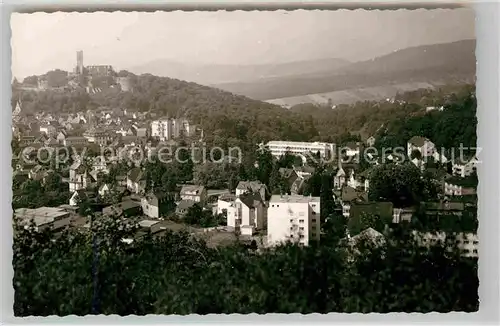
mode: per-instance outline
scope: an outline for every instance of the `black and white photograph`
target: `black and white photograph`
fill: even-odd
[[[479,304],[478,174],[482,149],[477,145],[475,12],[469,5],[452,9],[374,10],[133,11],[12,13],[11,18],[12,199],[14,316],[157,315],[257,314],[478,312]]]

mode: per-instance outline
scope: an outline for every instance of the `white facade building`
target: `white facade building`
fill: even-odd
[[[173,119],[168,118],[164,119],[156,120],[151,122],[151,137],[158,137],[162,140],[169,140],[174,138],[178,138],[182,134],[189,136],[193,135],[195,127],[189,123],[189,121],[182,119]]]
[[[268,216],[267,228],[268,232],[267,239],[270,246],[289,241],[300,243],[302,245],[308,245],[310,241],[320,241],[320,198],[294,195],[290,196],[273,195],[268,205]]]
[[[329,157],[334,153],[333,144],[317,142],[304,142],[282,141],[271,141],[266,145],[269,149],[272,155],[278,157],[282,156],[287,152],[294,155],[305,155],[309,153],[315,154],[319,152],[322,158]]]
[[[461,177],[464,178],[471,175],[476,171],[477,165],[477,160],[474,158],[469,161],[464,163],[453,163],[452,170],[453,168],[453,174]]]
[[[478,257],[479,242],[478,235],[473,233],[458,233],[450,236],[455,238],[455,244],[465,257]],[[422,233],[414,231],[413,234],[416,240],[423,246],[430,246],[435,245],[446,240],[449,235],[444,232],[430,233]]]
[[[444,187],[444,191],[445,195],[452,196],[457,196],[472,195],[476,194],[476,190],[474,187],[468,186],[464,186],[460,184],[456,184],[452,182],[446,182],[445,180]]]

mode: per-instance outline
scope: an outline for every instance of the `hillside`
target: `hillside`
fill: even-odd
[[[60,113],[93,110],[103,106],[123,110],[154,113],[156,117],[166,116],[175,117],[185,116],[204,130],[204,141],[210,146],[218,146],[222,148],[239,147],[246,153],[254,153],[256,144],[270,140],[317,141],[338,142],[347,134],[359,133],[365,136],[371,135],[382,125],[392,121],[397,121],[416,112],[425,112],[425,107],[431,105],[443,105],[458,101],[473,90],[473,85],[440,87],[435,90],[420,90],[398,94],[395,102],[377,101],[358,102],[352,105],[340,105],[334,110],[319,106],[309,105],[298,106],[288,110],[276,105],[266,103],[210,87],[169,78],[146,75],[139,76],[130,74],[130,82],[133,87],[134,92],[123,92],[110,88],[94,94],[89,94],[82,90],[71,92],[59,92],[53,91],[33,92],[13,90],[12,105],[22,96],[23,112],[43,111]]]
[[[349,64],[346,60],[333,58],[331,59],[324,59],[273,64],[253,65],[231,65],[185,64],[170,60],[157,60],[129,68],[128,70],[136,74],[143,74],[148,73],[156,75],[194,82],[209,85],[221,83],[242,81],[249,82],[258,82],[263,79],[287,76],[300,75],[308,73],[319,73],[325,71],[333,71]]]
[[[139,76],[130,74],[130,83],[134,90],[133,92],[121,92],[117,89],[110,88],[94,94],[90,94],[81,89],[71,92],[43,91],[45,92],[25,91],[13,87],[12,106],[22,95],[23,112],[27,113],[40,111],[61,113],[94,110],[100,107],[118,108],[122,110],[149,112],[154,113],[157,117],[164,116],[178,117],[185,116],[189,118],[204,129],[206,142],[225,148],[232,146],[240,146],[245,149],[252,147],[257,143],[274,139],[306,140],[315,135],[311,120],[307,120],[278,106],[262,102],[210,87],[175,79],[150,75],[143,75]]]
[[[429,45],[404,49],[381,57],[366,61],[353,63],[342,67],[319,74],[313,73],[307,75],[268,79],[263,81],[255,82],[218,84],[216,87],[238,94],[261,100],[274,100],[274,103],[286,103],[286,98],[308,95],[313,98],[299,99],[299,103],[315,102],[314,97],[327,98],[324,93],[389,86],[401,84],[407,84],[415,89],[421,88],[420,83],[434,84],[463,83],[471,83],[475,77],[475,40],[465,40],[452,43]],[[369,96],[358,96],[355,100],[371,100],[380,98]],[[351,103],[343,99],[338,99],[336,104]],[[292,104],[297,104],[297,100],[287,100]]]

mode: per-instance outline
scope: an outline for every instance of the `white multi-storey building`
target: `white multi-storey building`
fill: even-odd
[[[413,234],[417,241],[423,246],[431,246],[444,241],[449,237],[453,239],[456,246],[461,252],[463,256],[470,257],[478,257],[479,242],[478,235],[474,233],[466,233],[448,234],[444,232],[428,233],[421,233],[414,230]]]
[[[320,198],[318,197],[291,195],[273,195],[268,205],[267,224],[267,228],[268,232],[267,239],[270,246],[289,241],[300,243],[302,245],[308,245],[310,241],[320,241]]]
[[[166,118],[163,119],[152,121],[151,126],[151,135],[154,137],[158,137],[162,140],[168,140],[179,137],[181,133],[187,136],[193,135],[195,127],[189,123],[189,121],[181,119],[174,119]]]
[[[219,200],[218,205],[218,209],[227,214],[227,227],[235,230],[238,231],[243,235],[252,235],[259,230],[265,229],[266,223],[266,205],[258,193],[247,193],[232,199],[231,198]]]
[[[315,154],[319,151],[321,158],[330,157],[334,151],[333,144],[317,142],[304,142],[282,141],[269,141],[266,145],[269,149],[272,155],[278,157],[282,156],[287,152],[294,155],[305,155],[309,153]]]

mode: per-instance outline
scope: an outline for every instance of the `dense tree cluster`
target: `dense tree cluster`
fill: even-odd
[[[271,249],[250,250],[238,244],[226,247],[210,248],[202,241],[183,233],[168,233],[161,237],[146,236],[129,244],[120,242],[130,231],[125,227],[118,228],[119,220],[96,220],[93,227],[97,241],[93,248],[91,234],[69,232],[56,238],[47,233],[34,233],[28,230],[17,230],[14,245],[14,277],[15,297],[14,310],[16,316],[43,315],[82,315],[94,313],[127,315],[164,314],[252,313],[373,312],[421,312],[476,311],[478,307],[478,293],[477,260],[460,257],[458,253],[448,252],[438,244],[430,249],[419,249],[407,235],[390,235],[394,241],[388,241],[384,247],[374,248],[362,240],[355,261],[347,246],[338,243],[316,247],[299,247],[290,244]],[[91,274],[94,263],[96,275]]]
[[[12,205],[13,209],[22,208],[35,208],[45,206],[52,207],[67,204],[71,194],[68,189],[68,184],[62,182],[61,175],[55,172],[50,172],[42,183],[42,180],[36,180],[28,179],[20,183],[14,180],[13,185],[13,198]]]

